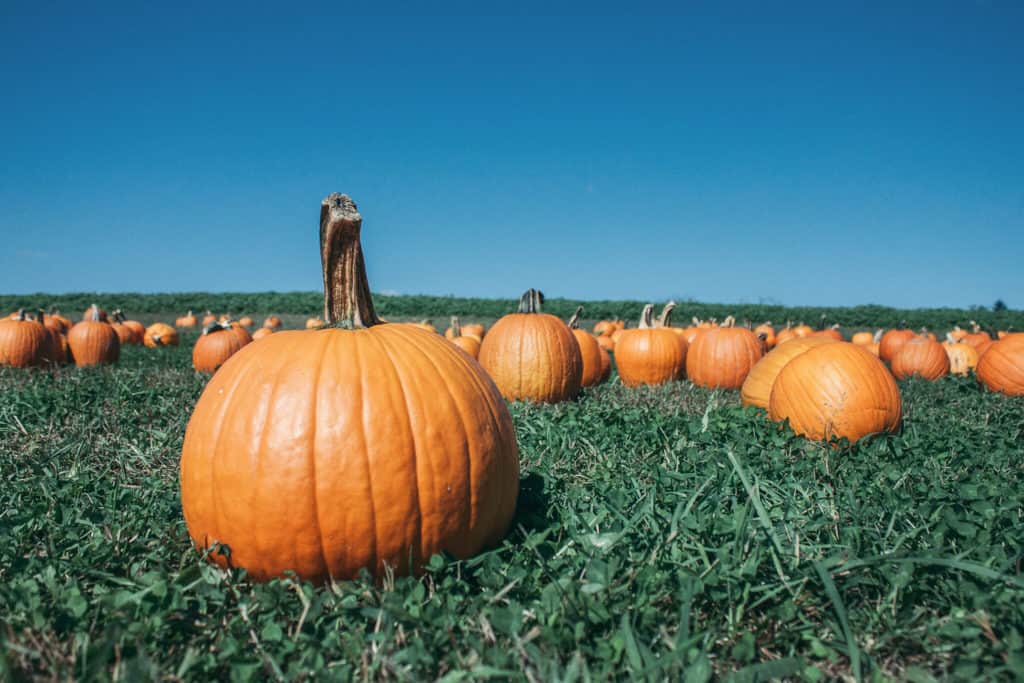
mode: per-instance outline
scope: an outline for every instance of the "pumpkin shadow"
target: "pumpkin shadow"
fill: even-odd
[[[550,513],[551,509],[549,492],[557,483],[547,479],[535,472],[530,472],[520,479],[520,486],[515,515],[513,519],[512,528],[516,529],[520,528],[528,533],[542,531],[553,525],[555,521]]]

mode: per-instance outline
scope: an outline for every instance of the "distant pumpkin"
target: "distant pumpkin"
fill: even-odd
[[[181,328],[195,328],[198,324],[198,320],[190,309],[185,316],[180,317],[175,320],[175,326]]]
[[[446,331],[445,338],[475,359],[478,358],[481,344],[479,339],[474,336],[469,336],[464,334],[458,316],[452,316],[451,321],[451,327]]]
[[[44,325],[28,317],[24,310],[18,310],[13,318],[7,317],[0,321],[0,366],[23,368],[40,366],[46,360],[45,356],[52,342],[50,334]]]
[[[905,379],[915,375],[931,381],[936,380],[949,374],[950,366],[949,358],[946,352],[938,342],[923,335],[918,335],[905,343],[892,359],[891,367],[893,375],[898,379]]]
[[[751,330],[733,326],[734,320],[730,315],[721,327],[707,329],[698,334],[686,354],[686,374],[692,383],[708,388],[722,388],[737,389],[741,387],[749,372],[763,355],[762,346]]]
[[[950,374],[961,376],[966,376],[971,371],[975,369],[979,360],[979,354],[975,348],[969,344],[958,342],[950,335],[946,335],[950,338],[942,345],[947,354],[950,364]]]
[[[903,345],[916,336],[912,330],[901,328],[885,331],[880,339],[879,356],[882,360],[890,362]]]
[[[75,324],[68,334],[68,343],[71,354],[77,366],[82,367],[104,364],[116,363],[119,359],[120,349],[120,342],[118,336],[113,327],[103,320],[104,314],[97,306],[93,305],[93,312],[91,318]]]
[[[152,348],[179,345],[180,339],[177,330],[173,327],[164,323],[156,322],[145,329],[144,341],[145,346]],[[214,320],[207,324],[209,325],[218,321]]]
[[[647,304],[643,309],[638,328],[625,331],[616,345],[616,363],[622,383],[626,386],[655,385],[682,379],[686,368],[687,346],[685,339],[670,329],[670,314],[677,304],[670,302],[665,307],[658,325],[653,322],[653,304]]]
[[[207,325],[193,347],[193,368],[198,372],[213,373],[233,355],[245,346],[245,338],[237,334],[231,324],[218,321]]]
[[[269,329],[276,330],[282,327],[282,321],[277,315],[271,315],[266,317],[263,323],[263,327]]]

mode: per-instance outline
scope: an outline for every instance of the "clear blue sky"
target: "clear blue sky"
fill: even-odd
[[[364,217],[364,239],[372,285],[378,291],[511,297],[532,286],[551,296],[755,302],[764,299],[789,304],[989,305],[1000,296],[1013,308],[1024,308],[1024,3],[1017,1],[905,3],[700,3],[672,15],[625,4],[566,6],[508,3],[509,16],[466,16],[479,2],[423,16],[361,16],[337,3],[316,10],[299,3],[211,8],[212,3],[93,9],[79,3],[4,2],[0,10],[0,234],[0,292],[319,290],[317,223],[320,199],[333,190],[353,195]]]

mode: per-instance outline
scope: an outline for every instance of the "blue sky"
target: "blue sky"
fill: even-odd
[[[331,191],[347,192],[360,204],[371,284],[376,291],[512,297],[532,285],[553,296],[834,305],[963,306],[1004,298],[1013,309],[1024,304],[1024,3],[991,2],[852,3],[693,3],[672,15],[653,4],[619,16],[614,5],[522,4],[504,16],[467,15],[480,4],[448,5],[445,13],[366,16],[335,6],[176,4],[151,8],[8,2],[0,9],[0,155],[1,292],[319,290],[317,219],[320,199]]]

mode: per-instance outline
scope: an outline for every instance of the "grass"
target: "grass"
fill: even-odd
[[[902,432],[836,450],[809,443],[739,404],[736,392],[707,392],[684,383],[636,390],[613,383],[587,392],[579,401],[556,406],[512,405],[522,456],[523,487],[515,523],[501,546],[463,563],[436,556],[424,577],[347,582],[321,587],[289,579],[259,585],[206,564],[190,546],[180,512],[177,463],[187,418],[205,383],[190,370],[190,337],[177,349],[127,348],[116,368],[0,373],[0,679],[42,679],[289,680],[306,678],[583,680],[611,678],[756,681],[782,677],[815,681],[839,677],[903,681],[1024,677],[1024,523],[1024,401],[985,393],[972,378],[902,383],[906,414]]]

